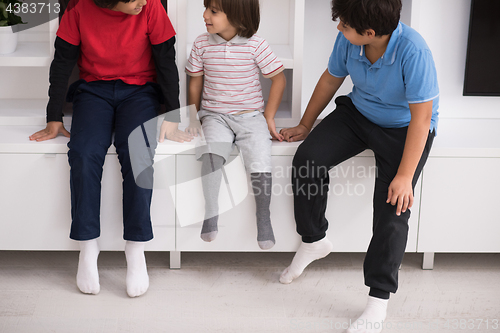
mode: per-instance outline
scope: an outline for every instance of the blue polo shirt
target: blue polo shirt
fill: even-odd
[[[409,104],[433,101],[432,118],[430,128],[432,132],[437,126],[438,121],[439,91],[436,70],[431,52],[423,38],[413,29],[400,22],[392,34],[384,55],[373,64],[365,57],[364,46],[353,45],[339,31],[328,65],[328,70],[331,75],[337,77],[345,77],[349,74],[354,85],[352,92],[348,95],[358,110],[368,119],[379,126],[387,128],[398,128],[408,126],[411,118]]]

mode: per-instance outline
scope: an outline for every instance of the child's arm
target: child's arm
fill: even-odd
[[[49,89],[49,101],[47,107],[47,123],[46,128],[35,133],[29,137],[30,140],[43,141],[54,138],[60,133],[69,138],[71,134],[65,129],[62,120],[62,110],[64,105],[68,82],[72,71],[77,62],[79,55],[80,47],[69,43],[59,37],[56,37],[55,44],[55,51],[54,58],[50,66],[49,79],[50,84]]]
[[[272,137],[280,141],[283,141],[283,136],[276,131],[276,128],[274,118],[278,108],[281,102],[284,90],[286,86],[286,79],[284,74],[285,73],[281,72],[269,78],[272,82],[269,96],[267,104],[265,108],[264,115],[268,125],[268,128]]]
[[[402,159],[395,177],[389,186],[388,197],[386,202],[392,204],[393,206],[397,204],[397,209],[396,213],[398,216],[403,212],[412,207],[414,196],[413,198],[412,182],[414,174],[421,157],[428,137],[432,115],[432,100],[424,103],[410,104],[411,119],[408,128]]]
[[[179,77],[177,67],[175,61],[175,37],[172,37],[165,42],[158,44],[152,45],[152,52],[155,64],[157,75],[157,81],[161,87],[163,96],[165,101],[165,107],[167,112],[160,128],[159,142],[163,142],[165,138],[177,142],[191,141],[192,137],[183,131],[178,130],[178,124],[180,120],[179,87]]]
[[[192,135],[196,136],[201,133],[201,129],[200,122],[196,117],[197,113],[200,109],[201,101],[201,95],[203,87],[203,75],[198,76],[191,76],[190,79],[188,89],[188,103],[190,107],[189,109],[189,125],[185,130]],[[195,107],[191,107],[192,105]]]
[[[164,101],[164,109],[160,110],[160,114],[166,112],[165,116],[165,120],[173,122],[180,122],[179,83],[179,76],[175,60],[175,49],[174,47],[176,40],[175,36],[162,43],[153,45],[151,47],[156,70],[157,82],[160,85]]]
[[[321,113],[331,100],[344,81],[345,77],[339,78],[331,75],[327,69],[322,75],[317,84],[303,116],[298,126],[291,128],[282,129],[280,132],[286,141],[290,142],[304,140],[312,129],[313,125],[320,113]]]

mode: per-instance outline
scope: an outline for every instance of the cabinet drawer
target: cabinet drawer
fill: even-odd
[[[71,221],[70,206],[69,167],[66,154],[0,154],[0,198],[2,217],[0,224],[0,250],[67,250],[78,249],[77,243],[69,239],[69,233]],[[99,243],[102,250],[124,250],[122,219],[122,181],[119,162],[116,155],[111,154],[106,157],[103,173],[101,203],[101,235]],[[169,191],[162,183],[167,182],[173,184],[175,175],[175,158],[170,156],[157,156],[155,160],[163,162],[156,164],[155,170],[158,189],[153,190],[152,217],[155,239],[147,244],[147,250],[162,250],[166,251],[175,249],[174,203]]]
[[[500,220],[497,210],[498,198],[497,191],[500,186],[500,178],[498,174],[500,167],[500,158],[429,158],[424,173],[418,247],[418,252],[500,252]]]

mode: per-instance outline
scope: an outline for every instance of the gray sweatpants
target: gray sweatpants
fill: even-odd
[[[230,154],[236,145],[242,156],[247,172],[252,173],[269,173],[272,171],[271,158],[271,150],[272,138],[269,132],[266,120],[261,112],[257,111],[236,115],[222,114],[201,109],[198,113],[202,126],[202,130],[207,144],[196,148],[196,158],[200,159],[203,154],[208,153],[212,153],[221,156],[227,162]]]

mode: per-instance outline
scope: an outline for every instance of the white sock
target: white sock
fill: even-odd
[[[326,237],[318,241],[311,243],[306,243],[302,242],[294,257],[290,266],[285,269],[282,273],[280,277],[280,282],[284,284],[288,284],[301,275],[303,271],[309,264],[315,260],[325,257],[332,251],[333,245]]]
[[[354,322],[353,321],[351,325],[347,331],[347,333],[378,333],[382,331],[383,327],[383,322],[386,318],[387,311],[388,299],[384,299],[368,296],[367,304],[365,309],[361,316]]]
[[[144,252],[145,242],[140,242],[126,241],[125,252],[127,264],[127,275],[126,279],[127,293],[130,297],[135,297],[143,295],[147,290],[149,286],[149,279]]]
[[[91,240],[85,241],[79,241],[80,250],[78,267],[77,276],[77,285],[82,293],[91,294],[98,294],[100,290],[99,277],[98,273],[97,262],[99,251],[97,240],[96,238]]]

